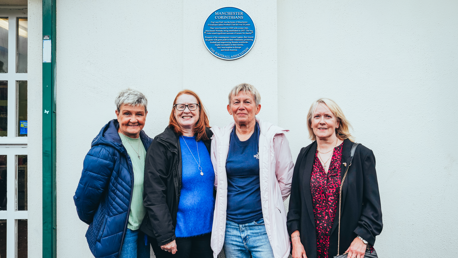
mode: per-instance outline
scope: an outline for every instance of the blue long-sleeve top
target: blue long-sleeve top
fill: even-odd
[[[201,235],[211,232],[212,228],[215,199],[213,194],[214,182],[215,176],[209,153],[205,145],[202,141],[196,142],[195,137],[180,136],[180,144],[182,160],[182,184],[180,198],[177,215],[177,224],[175,230],[176,237],[188,237]],[[198,165],[200,157],[200,165],[202,169],[202,175]]]

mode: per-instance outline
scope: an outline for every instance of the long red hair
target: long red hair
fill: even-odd
[[[175,98],[173,104],[174,107],[178,98],[178,97],[184,94],[191,95],[195,97],[199,105],[199,119],[196,123],[194,129],[194,134],[196,134],[196,141],[203,140],[207,140],[209,139],[206,133],[206,128],[209,127],[209,120],[204,107],[198,95],[194,92],[186,89],[179,92]],[[183,133],[182,129],[179,125],[174,115],[175,108],[173,107],[170,116],[169,121],[169,125],[177,134],[182,135]]]

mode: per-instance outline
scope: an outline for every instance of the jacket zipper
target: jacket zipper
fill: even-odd
[[[118,253],[118,257],[120,257],[124,240],[127,229],[127,226],[131,208],[130,207],[132,199],[134,183],[133,184],[134,178],[134,176],[132,163],[130,158],[128,154],[126,153],[131,170],[128,172],[131,172],[131,186],[132,184],[130,195],[129,206],[127,215],[126,220],[124,226],[123,234],[121,240],[121,245]]]

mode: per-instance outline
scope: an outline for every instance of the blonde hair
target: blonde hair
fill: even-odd
[[[252,85],[246,83],[242,83],[234,87],[230,92],[228,96],[229,105],[231,104],[231,100],[232,96],[236,96],[242,91],[246,93],[251,93],[255,101],[256,105],[259,105],[261,101],[261,97],[260,94],[256,88]]]
[[[336,118],[339,123],[339,127],[335,131],[337,137],[341,140],[350,139],[348,140],[354,141],[354,137],[350,134],[349,129],[352,128],[351,124],[346,118],[343,112],[339,106],[333,100],[325,98],[320,98],[312,104],[307,115],[307,126],[309,133],[309,137],[312,141],[316,141],[316,137],[311,126],[311,120],[313,115],[319,103],[325,104],[330,110]]]

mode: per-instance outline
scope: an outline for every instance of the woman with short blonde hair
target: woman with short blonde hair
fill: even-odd
[[[233,116],[234,122],[223,128],[212,128],[214,135],[212,140],[211,155],[216,177],[215,183],[217,192],[212,238],[212,247],[215,258],[224,247],[226,258],[288,258],[290,247],[288,233],[286,227],[286,219],[283,201],[289,196],[293,169],[294,165],[292,160],[288,141],[285,136],[286,130],[255,118],[261,109],[261,96],[253,85],[244,83],[234,87],[229,94],[228,113]]]

